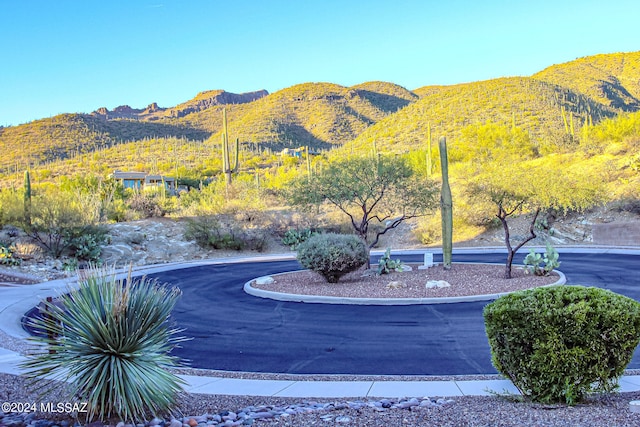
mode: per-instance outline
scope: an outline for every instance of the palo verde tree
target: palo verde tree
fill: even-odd
[[[491,206],[495,216],[500,222],[504,230],[504,240],[507,251],[507,256],[504,278],[511,279],[511,268],[515,254],[527,243],[536,238],[536,223],[541,212],[553,209],[561,212],[581,211],[597,204],[602,200],[602,181],[595,176],[593,171],[577,167],[572,167],[560,157],[548,156],[536,160],[510,164],[509,168],[500,162],[488,163],[482,166],[482,171],[474,176],[469,183],[467,191],[479,206]],[[509,220],[519,214],[529,214],[528,231],[517,240],[512,238]]]
[[[399,226],[403,221],[428,214],[437,204],[438,186],[432,181],[422,177],[411,168],[404,157],[382,155],[380,156],[350,157],[333,161],[310,180],[305,175],[294,181],[288,196],[291,204],[301,206],[319,206],[324,203],[335,206],[348,217],[357,235],[362,238],[369,249],[375,246],[383,234]],[[373,230],[372,225],[381,225]]]

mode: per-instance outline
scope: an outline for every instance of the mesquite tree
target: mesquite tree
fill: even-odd
[[[294,182],[288,195],[291,204],[301,206],[317,206],[327,203],[336,207],[348,217],[356,234],[362,238],[370,249],[376,245],[382,235],[399,226],[403,221],[428,214],[437,204],[437,187],[433,181],[419,177],[411,168],[403,157],[380,155],[382,156],[350,157],[334,161],[322,169],[312,180],[302,177]],[[372,225],[379,225],[374,231]]]

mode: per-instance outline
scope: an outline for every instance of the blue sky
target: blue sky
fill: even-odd
[[[162,107],[169,107],[192,98],[200,91],[215,89],[242,92],[264,89],[273,92],[299,83],[324,81],[348,86],[372,80],[390,81],[410,89],[437,84],[451,84],[517,75],[528,76],[549,66],[589,55],[640,50],[640,2],[636,0],[546,0],[536,1],[478,0],[374,0],[360,1],[338,0],[218,0],[198,1],[156,0],[105,1],[81,0],[0,0],[0,125],[14,125],[67,112],[87,113],[104,106],[110,109],[125,104],[140,109],[155,101]]]

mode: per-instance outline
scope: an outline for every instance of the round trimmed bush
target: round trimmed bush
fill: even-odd
[[[486,331],[492,351],[492,362],[498,371],[509,378],[524,396],[541,403],[577,403],[591,392],[609,392],[615,389],[619,378],[630,361],[640,339],[640,304],[634,300],[612,292],[598,288],[577,286],[556,286],[517,292],[500,298],[485,307],[484,316]]]
[[[348,273],[357,269],[368,262],[369,255],[364,243],[360,238],[352,235],[344,235],[332,233],[314,235],[304,242],[299,245],[297,253],[297,258],[301,265],[320,274],[330,283],[334,283],[338,282],[339,278]]]

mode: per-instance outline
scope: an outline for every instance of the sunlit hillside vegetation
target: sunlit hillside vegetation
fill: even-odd
[[[418,96],[394,84],[382,82],[369,82],[350,88],[328,83],[310,83],[293,86],[249,103],[218,105],[178,118],[167,117],[152,121],[124,119],[107,120],[92,115],[66,114],[0,130],[0,172],[6,173],[41,166],[50,169],[49,162],[124,144],[132,154],[139,151],[135,146],[138,142],[153,139],[177,138],[205,144],[218,143],[222,126],[222,109],[227,108],[229,120],[229,132],[232,139],[238,138],[244,146],[281,151],[284,147],[310,146],[317,149],[327,149],[347,143],[372,124],[416,100]],[[156,154],[160,162],[167,154],[162,148],[165,143],[159,143]],[[200,93],[191,103],[205,96]]]
[[[380,149],[398,152],[410,151],[427,143],[429,130],[434,135],[448,135],[455,150],[457,144],[472,145],[475,141],[469,140],[469,135],[475,133],[476,128],[490,123],[511,128],[521,129],[541,151],[553,151],[570,141],[572,135],[576,135],[584,124],[595,123],[606,117],[614,117],[615,111],[583,95],[561,87],[530,78],[513,77],[449,86],[424,87],[415,91],[422,96],[419,100],[395,114],[382,120],[369,128],[346,146],[345,150],[356,151],[369,146],[375,141]]]
[[[605,54],[581,58],[567,63],[551,66],[531,77],[556,84],[584,94],[605,105],[623,111],[639,111],[640,104],[640,52]]]
[[[292,180],[302,177],[309,180],[335,158],[353,155],[402,155],[420,173],[439,179],[437,139],[447,136],[457,238],[462,239],[491,225],[492,208],[468,194],[474,177],[496,178],[485,175],[494,170],[530,174],[525,182],[513,183],[557,194],[585,189],[584,200],[562,202],[562,210],[583,209],[586,205],[631,201],[632,207],[640,204],[640,112],[630,112],[638,95],[640,68],[636,66],[639,53],[629,54],[600,55],[549,68],[533,77],[513,77],[447,86],[426,86],[412,91],[388,82],[369,82],[350,87],[329,83],[307,83],[293,86],[246,103],[217,104],[179,117],[163,117],[152,121],[124,119],[109,120],[95,115],[66,114],[0,130],[0,194],[7,200],[18,197],[23,185],[24,173],[29,168],[34,192],[50,193],[52,188],[73,188],[76,195],[101,194],[112,184],[107,177],[116,169],[160,174],[174,177],[193,191],[176,196],[172,194],[150,195],[163,214],[179,216],[264,210],[268,207],[287,210],[283,195]],[[227,110],[229,141],[239,140],[239,163],[230,188],[223,183],[221,141],[223,108]],[[110,192],[109,209],[100,204],[101,220],[132,219],[140,196]],[[422,243],[437,242],[439,226],[437,214],[422,221],[416,229]],[[594,92],[598,80],[615,81],[623,103],[614,103],[610,92]],[[303,151],[299,157],[280,154],[283,149],[309,146],[312,152],[308,162]],[[191,104],[220,95],[221,91],[200,93]],[[544,174],[551,176],[572,172],[555,182]],[[81,187],[91,181],[91,190]]]
[[[90,153],[130,141],[159,137],[173,137],[193,139],[197,140],[206,138],[211,134],[202,130],[186,127],[179,123],[143,122],[132,120],[117,120],[109,121],[89,115],[73,114],[63,114],[51,118],[38,120],[22,125],[0,129],[0,172],[7,172],[45,165],[52,161],[73,157],[83,153]]]
[[[241,142],[255,144],[277,150],[287,147],[309,146],[318,149],[326,149],[343,144],[351,140],[369,126],[416,100],[417,96],[409,91],[394,84],[382,82],[370,82],[349,88],[329,83],[307,83],[293,86],[274,93],[248,104],[230,105],[226,106],[229,119],[229,133],[232,138],[239,138]],[[217,133],[221,130],[221,107],[207,110],[187,116],[181,122]]]

